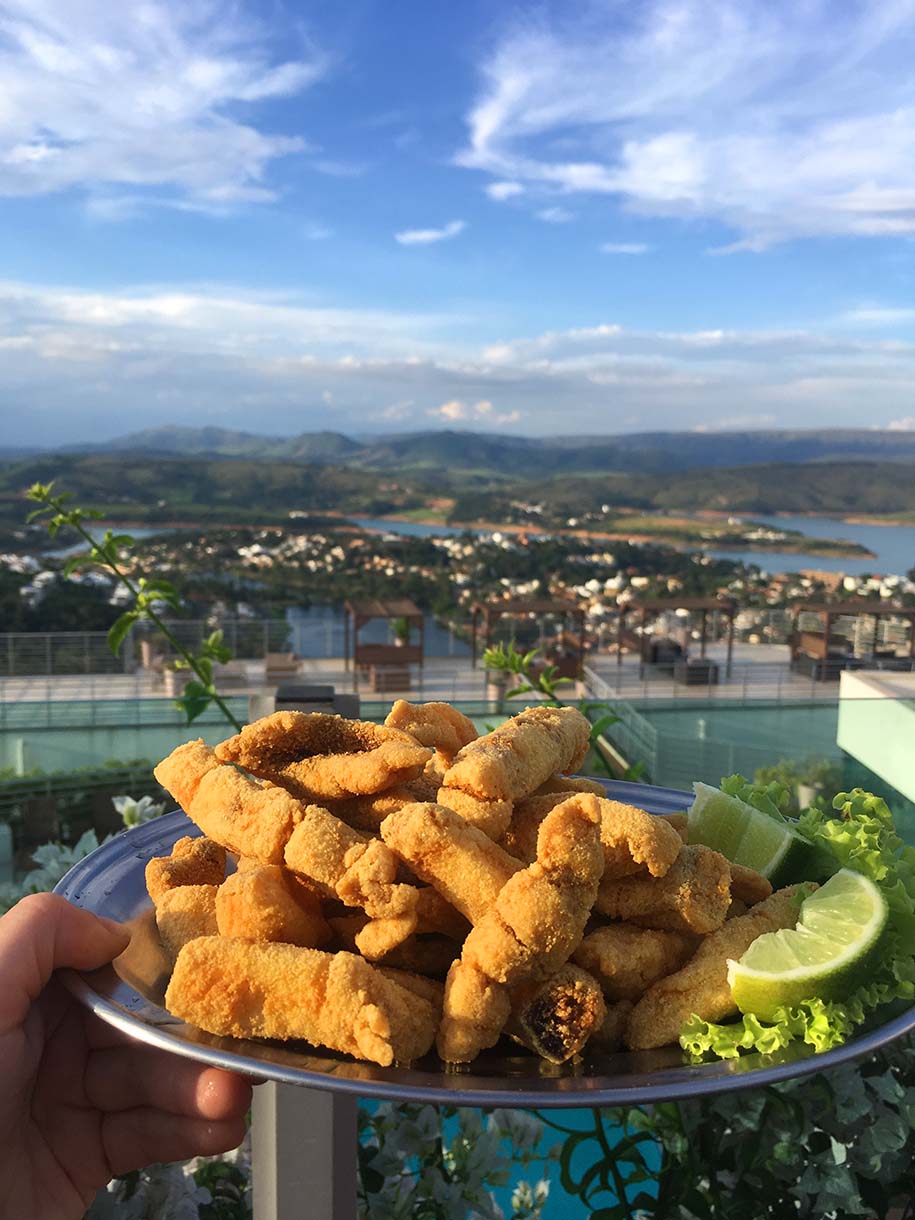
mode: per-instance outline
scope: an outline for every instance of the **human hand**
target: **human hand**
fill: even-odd
[[[98,1190],[113,1177],[155,1162],[166,1162],[225,1152],[241,1143],[252,1089],[241,1077],[135,1043],[79,1005],[52,974],[56,968],[95,969],[109,962],[126,947],[129,937],[124,929],[48,893],[23,898],[0,921],[0,1220],[80,1220]]]

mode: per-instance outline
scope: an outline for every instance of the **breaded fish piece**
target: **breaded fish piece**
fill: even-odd
[[[576,708],[539,706],[526,709],[486,736],[481,737],[462,748],[445,774],[444,787],[459,789],[473,796],[487,800],[515,801],[529,795],[556,772],[567,773],[575,770],[585,758],[589,746],[590,722]]]
[[[205,743],[201,737],[178,747],[155,767],[154,774],[159,784],[177,800],[182,809],[187,813],[201,781],[207,773],[221,765],[212,748]]]
[[[729,861],[731,873],[731,889],[732,897],[752,906],[764,900],[772,894],[772,887],[768,879],[752,869]]]
[[[408,733],[367,722],[350,720],[329,714],[280,711],[246,726],[240,733],[215,747],[219,760],[239,765],[252,774],[277,783],[303,801],[343,799],[362,794],[373,794],[420,776],[433,751],[418,744]]]
[[[275,943],[264,943],[220,937],[205,937],[190,942],[180,951],[165,1000],[170,1013],[211,1033],[239,1038],[300,1039],[385,1066],[419,1058],[429,1050],[435,1038],[437,1011],[432,1003],[380,973],[359,956]]]
[[[636,807],[601,797],[601,840],[605,854],[604,878],[611,879],[648,872],[653,876],[663,876],[675,861],[682,846],[682,841],[676,832],[667,822]],[[530,796],[516,805],[511,823],[501,841],[502,846],[520,859],[532,860],[536,853],[536,839],[539,828],[548,812],[569,796],[561,792]]]
[[[724,922],[731,900],[731,872],[727,860],[718,853],[700,845],[683,845],[676,860],[668,872],[661,878],[639,875],[601,881],[595,905],[597,911],[611,918],[629,921],[646,927],[704,934],[715,931]]]
[[[437,1043],[440,1055],[448,1061],[467,1061],[497,1040],[501,1029],[499,1018],[508,1019],[508,987],[549,977],[564,964],[581,939],[592,905],[603,862],[598,832],[599,814],[596,798],[590,794],[574,794],[549,814],[540,831],[537,861],[508,879],[491,910],[472,930],[464,943],[461,960],[453,965],[446,981],[444,1009]]]
[[[698,938],[684,933],[646,928],[626,923],[614,923],[599,928],[585,936],[571,958],[597,979],[607,1000],[612,1002],[637,999],[657,980],[679,969],[695,951]]]
[[[737,1013],[727,978],[727,964],[730,959],[739,959],[761,934],[796,926],[800,908],[800,886],[788,886],[754,906],[744,915],[728,920],[721,928],[705,938],[693,956],[682,969],[656,982],[636,1004],[629,1018],[625,1034],[626,1044],[632,1049],[644,1049],[661,1046],[677,1041],[686,1022],[694,1013],[704,1020],[717,1022]],[[812,888],[805,885],[804,894]]]
[[[162,891],[155,901],[156,922],[160,940],[170,959],[174,961],[183,946],[190,941],[202,936],[213,936],[217,935],[216,900],[218,888],[215,884],[189,884]]]
[[[489,912],[505,882],[523,866],[497,845],[481,830],[469,824],[458,814],[440,805],[426,803],[406,805],[387,817],[380,828],[383,841],[423,880],[433,886],[446,900],[472,923],[478,922]]]
[[[294,877],[283,868],[273,865],[262,865],[232,874],[218,889],[215,908],[219,935],[263,942],[278,942],[313,948],[320,947],[330,939],[331,931],[323,916],[319,898],[299,884]]]
[[[404,805],[420,802],[435,802],[440,783],[437,777],[429,774],[428,767],[417,778],[387,789],[381,792],[352,797],[345,800],[323,802],[324,807],[352,827],[376,835],[384,818]]]
[[[154,858],[148,861],[145,870],[146,888],[154,903],[167,891],[176,887],[192,885],[220,885],[226,877],[226,853],[224,847],[209,838],[184,836],[175,842],[170,856]]]
[[[561,1064],[574,1057],[603,1023],[606,1015],[606,1007],[600,986],[589,973],[577,966],[567,964],[544,982],[523,985],[511,991],[511,1013],[504,1030],[508,1035],[552,1063]]]
[[[677,812],[665,814],[656,815],[662,818],[676,830],[683,843],[688,842],[688,815],[684,812]]]
[[[601,797],[606,796],[606,787],[601,781],[584,777],[577,777],[555,774],[547,779],[543,784],[530,795],[534,797],[545,795],[561,793],[570,794],[576,792],[588,792]]]
[[[620,1048],[627,1023],[633,1007],[633,1002],[625,1000],[611,1004],[607,1004],[605,1016],[601,1026],[593,1032],[589,1044],[602,1053],[611,1053],[616,1051]]]
[[[478,828],[494,841],[501,840],[511,820],[513,811],[513,802],[509,800],[488,800],[472,795],[457,788],[451,788],[443,785],[438,790],[433,800],[437,803],[456,812],[469,824]]]
[[[303,806],[281,787],[266,787],[233,767],[220,765],[213,751],[200,740],[179,747],[156,767],[154,773],[159,783],[170,792],[205,835],[236,855],[250,856],[268,864],[282,864],[284,849],[294,827],[302,818]]]
[[[458,959],[451,965],[446,978],[443,1005],[443,1013],[436,1038],[436,1046],[439,1057],[448,1063],[471,1062],[481,1050],[496,1045],[511,1012],[510,988],[492,980],[475,968]]]
[[[400,699],[394,702],[384,722],[385,726],[401,730],[411,735],[422,745],[433,748],[449,762],[460,749],[476,739],[478,735],[472,721],[456,708],[444,702],[431,702],[416,705]]]

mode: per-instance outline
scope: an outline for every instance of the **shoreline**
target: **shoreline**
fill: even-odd
[[[358,525],[357,519],[331,510],[318,515],[330,522],[325,528],[382,534],[384,523],[422,526],[428,528],[444,527],[449,529],[517,535],[557,535],[598,542],[630,542],[634,544],[667,546],[677,550],[751,552],[755,554],[794,554],[813,558],[858,559],[878,558],[875,553],[864,547],[851,551],[841,548],[818,548],[816,539],[808,538],[806,544],[792,543],[788,540],[769,546],[748,541],[729,547],[713,540],[693,541],[686,539],[673,539],[662,535],[613,531],[591,531],[580,529],[541,529],[513,523],[501,524],[486,522],[448,525],[440,521],[391,515],[375,518],[381,527],[374,529]],[[96,524],[99,528],[149,530],[154,534],[180,530],[293,528],[295,521],[250,523],[169,521],[165,522],[99,520]],[[721,513],[714,516],[723,518],[734,514]],[[796,514],[777,514],[791,517]]]
[[[718,550],[749,551],[762,554],[795,554],[823,558],[835,558],[864,559],[877,558],[876,554],[865,547],[852,551],[834,547],[823,549],[816,546],[817,539],[806,538],[810,545],[796,543],[792,545],[790,540],[769,546],[747,541],[731,547],[719,545],[713,539],[694,543],[688,540],[675,540],[654,534],[595,531],[576,529],[543,529],[514,524],[496,524],[488,522],[471,524],[449,524],[448,529],[466,529],[470,531],[541,535],[554,534],[586,540],[607,541],[624,541],[642,544],[666,545],[674,548],[701,551]],[[377,518],[376,521],[435,528],[445,523],[412,517],[408,518],[391,515]]]

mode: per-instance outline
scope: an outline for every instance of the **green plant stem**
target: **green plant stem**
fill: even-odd
[[[180,643],[165,623],[151,607],[146,607],[144,614],[167,640],[205,687],[211,686],[211,681],[198,668],[196,660]],[[112,571],[118,579],[131,593],[139,601],[140,592],[127,574],[123,572],[113,560],[107,558],[103,561]],[[229,722],[239,733],[242,729],[242,725],[234,716],[222,698],[214,689],[211,697]],[[96,543],[79,522],[69,522],[70,526],[85,540],[94,551],[99,551]],[[48,500],[59,513],[66,510],[52,499]]]
[[[595,1123],[595,1134],[610,1168],[619,1202],[624,1209],[627,1220],[633,1220],[633,1214],[630,1206],[625,1184],[619,1171],[614,1153],[607,1140],[604,1130],[602,1113],[599,1108],[593,1108],[592,1113]]]

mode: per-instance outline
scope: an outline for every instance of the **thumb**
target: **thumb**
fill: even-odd
[[[129,933],[118,924],[104,919],[71,904],[60,896],[43,893],[27,896],[0,919],[0,979],[4,980],[0,994],[0,1032],[18,1025],[50,979],[54,970],[63,967],[87,970],[103,966],[125,949],[129,941]]]

